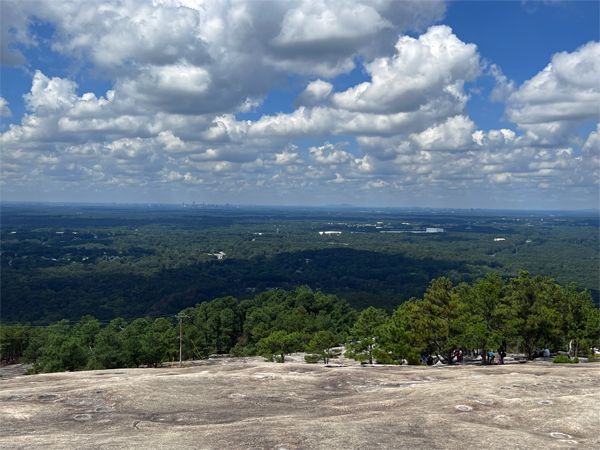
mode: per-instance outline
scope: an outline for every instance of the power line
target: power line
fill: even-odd
[[[26,323],[16,322],[10,323],[0,322],[0,327],[5,326],[14,326],[21,325],[22,327],[37,328],[45,328],[57,325],[64,321],[68,321],[68,324],[72,324],[77,325],[83,318],[78,319],[61,319],[55,322],[43,321],[33,321],[37,324],[31,324],[31,322],[24,322]],[[147,315],[129,318],[117,317],[113,319],[99,319],[93,318],[96,323],[103,324],[109,324],[118,319],[122,319],[129,324],[139,319],[148,319],[152,321],[161,318],[168,318],[162,316],[153,318]],[[49,325],[39,325],[45,322]]]

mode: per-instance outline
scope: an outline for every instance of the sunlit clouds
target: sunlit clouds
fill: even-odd
[[[7,67],[25,67],[30,81],[29,91],[21,93],[25,113],[16,119],[13,103],[0,96],[0,117],[14,119],[2,128],[2,191],[5,200],[35,200],[41,191],[46,201],[219,201],[233,203],[306,204],[350,203],[359,205],[489,207],[551,207],[596,207],[598,203],[598,147],[600,43],[584,41],[576,51],[556,53],[533,77],[520,84],[511,79],[472,42],[463,42],[443,20],[446,5],[442,2],[324,2],[190,1],[167,0],[150,3],[124,2],[2,2],[2,63]],[[496,83],[486,101],[504,103],[506,127],[481,129],[467,107],[474,94],[464,86],[486,77]],[[43,64],[26,58],[28,48],[40,45],[41,37],[35,34],[34,20],[52,25],[49,45],[53,53],[74,62],[63,75],[50,74]],[[77,76],[102,80],[104,88],[86,92]],[[278,92],[298,92],[279,108],[273,105]]]

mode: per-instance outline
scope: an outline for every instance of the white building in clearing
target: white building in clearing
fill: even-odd
[[[440,233],[444,232],[444,229],[442,228],[426,228],[426,233]]]
[[[341,235],[342,233],[342,231],[319,231],[319,234],[322,235]]]
[[[501,241],[505,241],[505,238],[494,238],[495,243],[496,242]]]
[[[221,251],[220,252],[212,254],[210,253],[208,253],[209,256],[213,256],[217,257],[218,260],[221,260],[225,258],[226,257],[226,253]]]

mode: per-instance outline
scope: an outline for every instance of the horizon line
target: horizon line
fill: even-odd
[[[79,205],[102,206],[110,207],[113,206],[153,206],[176,207],[184,208],[191,207],[197,209],[215,206],[222,207],[238,208],[242,207],[263,208],[300,208],[318,209],[329,208],[352,209],[367,209],[371,210],[384,209],[409,209],[432,210],[485,211],[529,211],[552,212],[590,212],[595,211],[600,212],[600,208],[570,209],[500,208],[460,207],[403,206],[367,206],[346,204],[306,205],[262,204],[248,204],[220,203],[164,202],[103,202],[81,201],[52,201],[12,200],[0,200],[0,205],[7,204],[50,205],[58,205],[62,206],[71,205]]]

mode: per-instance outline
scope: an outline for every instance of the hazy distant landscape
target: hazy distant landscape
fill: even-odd
[[[409,298],[422,296],[432,278],[447,277],[455,284],[472,281],[492,271],[506,278],[517,276],[519,270],[552,278],[562,286],[572,282],[590,291],[597,305],[599,268],[598,211],[562,212],[397,208],[375,209],[344,207],[306,208],[174,205],[107,206],[3,203],[2,208],[1,254],[2,282],[2,323],[28,322],[47,325],[66,318],[75,321],[88,314],[102,320],[167,316],[201,302],[230,295],[242,300],[273,289],[290,289],[303,286],[345,299],[359,311],[371,305],[391,311]],[[423,232],[428,228],[443,228],[443,232]]]

